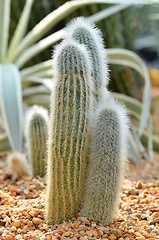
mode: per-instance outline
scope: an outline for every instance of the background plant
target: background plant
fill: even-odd
[[[44,37],[52,28],[77,8],[95,3],[106,4],[122,4],[120,5],[114,5],[90,17],[91,21],[96,22],[113,14],[127,8],[132,4],[152,4],[151,3],[143,0],[137,1],[128,1],[98,0],[88,1],[84,0],[80,1],[70,1],[64,4],[53,12],[48,15],[42,20],[31,30],[26,34],[28,23],[30,18],[31,8],[33,4],[34,0],[27,0],[25,7],[21,16],[15,32],[8,45],[11,0],[0,0],[0,24],[2,31],[0,31],[0,101],[1,105],[0,110],[0,151],[5,152],[11,148],[17,151],[21,150],[23,146],[23,121],[22,117],[23,113],[26,109],[26,105],[39,104],[48,107],[50,91],[52,85],[53,73],[51,68],[52,64],[51,60],[41,62],[32,66],[27,66],[27,63],[38,54],[45,49],[59,41],[65,34],[63,29]],[[133,136],[131,140],[131,145],[135,147],[132,148],[139,160],[138,142],[140,142],[140,152],[145,151],[141,143],[140,138],[147,123],[149,118],[150,102],[150,82],[145,65],[139,57],[129,51],[122,51],[119,49],[110,49],[108,55],[111,64],[122,64],[133,67],[136,70],[143,76],[146,81],[145,84],[145,90],[142,104],[139,103],[141,111],[137,115],[133,108],[135,104],[133,99],[129,97],[129,107],[134,119],[134,115],[139,123],[139,136],[134,130],[135,137]],[[117,95],[125,101],[124,96]],[[151,147],[149,147],[149,151],[151,151]]]

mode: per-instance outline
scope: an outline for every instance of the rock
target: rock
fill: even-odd
[[[155,235],[159,235],[159,229],[154,228],[151,232],[157,234]]]
[[[140,181],[139,180],[136,184],[136,188],[139,189],[143,188],[143,183]]]
[[[41,223],[41,219],[39,218],[33,218],[32,220],[35,225],[39,225]]]
[[[130,194],[128,195],[139,195],[139,190],[135,189],[136,188],[131,188],[128,193]]]

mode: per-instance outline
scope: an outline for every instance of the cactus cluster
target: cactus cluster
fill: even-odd
[[[111,97],[107,87],[109,79],[108,68],[105,53],[104,45],[102,39],[101,32],[85,18],[81,17],[70,22],[65,30],[66,33],[64,41],[56,47],[53,57],[53,62],[55,82],[51,97],[51,112],[49,128],[48,153],[47,183],[46,212],[45,218],[48,223],[53,224],[69,219],[81,208],[82,214],[102,223],[109,223],[114,217],[119,201],[119,197],[124,163],[126,158],[126,151],[128,131],[128,118],[125,108]]]
[[[27,116],[26,137],[29,159],[32,166],[32,171],[34,176],[47,176],[46,206],[45,217],[47,223],[54,224],[71,219],[80,209],[83,215],[102,223],[110,223],[114,218],[119,202],[119,196],[123,174],[124,163],[127,157],[128,131],[128,118],[126,108],[113,99],[107,88],[109,79],[107,60],[101,32],[87,19],[82,16],[70,22],[65,30],[66,33],[65,38],[56,48],[53,55],[54,83],[50,100],[50,114],[48,122],[48,111],[36,106],[31,109]]]

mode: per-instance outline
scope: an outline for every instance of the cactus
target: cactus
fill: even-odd
[[[119,196],[121,184],[123,173],[123,168],[126,158],[128,135],[128,119],[126,111],[124,107],[111,98],[109,92],[103,101],[103,102],[98,108],[94,117],[91,124],[92,126],[92,130],[90,148],[90,156],[87,175],[86,186],[83,203],[82,210],[81,210],[83,215],[91,218],[94,220],[104,224],[109,223],[113,220],[116,211],[118,206],[119,200]]]
[[[46,173],[46,165],[47,167],[46,160],[47,157],[46,152],[47,149],[46,142],[48,135],[48,112],[45,108],[38,106],[34,105],[27,113],[26,120],[26,129],[25,133],[26,137],[26,141],[29,154],[29,157],[32,167],[33,176],[37,176],[44,177]]]
[[[49,129],[48,150],[47,188],[45,220],[50,224],[60,223],[64,220],[72,218],[79,209],[80,204],[83,191],[83,187],[85,183],[85,175],[87,156],[87,145],[89,134],[89,122],[91,107],[91,93],[93,86],[91,76],[91,66],[87,52],[84,46],[77,44],[69,39],[65,39],[56,49],[53,60],[55,79],[55,84],[51,99],[51,112]]]
[[[109,80],[108,68],[106,58],[106,51],[104,47],[101,31],[92,23],[86,18],[82,17],[77,17],[79,18],[74,19],[67,25],[66,30],[66,38],[70,38],[74,39],[77,43],[85,45],[92,63],[92,74],[91,72],[93,83],[94,81],[94,97],[95,103],[94,105],[96,106],[98,102],[101,98],[101,89],[107,87]]]
[[[28,161],[25,155],[25,154],[18,152],[14,152],[12,153],[7,156],[7,164],[9,172],[12,174],[12,179],[15,180],[20,177],[24,175],[32,176],[31,175],[31,169],[29,165]]]

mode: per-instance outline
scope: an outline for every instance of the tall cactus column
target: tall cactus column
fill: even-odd
[[[51,99],[51,113],[49,129],[48,150],[48,163],[46,207],[46,213],[45,217],[47,222],[50,224],[58,223],[71,218],[79,209],[84,186],[87,154],[87,148],[89,124],[89,119],[91,103],[91,92],[92,90],[91,71],[89,58],[86,50],[84,46],[77,44],[68,39],[61,43],[56,49],[54,56],[54,62],[55,84]]]
[[[79,17],[74,19],[67,25],[66,30],[66,37],[69,37],[73,39],[79,44],[84,44],[87,49],[92,65],[92,69],[91,73],[92,77],[92,80],[94,84],[94,101],[95,101],[94,105],[96,106],[99,100],[101,100],[101,95],[102,97],[101,91],[107,87],[109,80],[109,76],[108,72],[109,72],[107,64],[106,55],[106,51],[104,47],[104,43],[102,37],[102,32],[92,23],[86,18],[82,17]]]
[[[90,153],[87,178],[83,204],[82,210],[82,214],[104,224],[109,223],[113,220],[116,211],[118,207],[119,201],[119,197],[123,172],[124,163],[126,159],[126,155],[128,135],[128,119],[126,111],[124,107],[111,98],[109,93],[102,105],[97,109],[96,114],[92,122],[92,131],[90,149]]]

